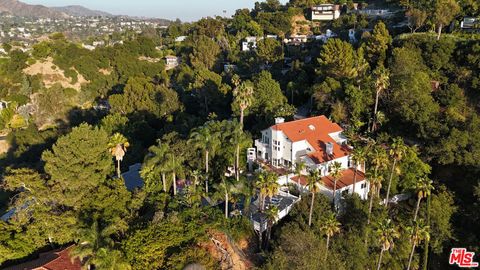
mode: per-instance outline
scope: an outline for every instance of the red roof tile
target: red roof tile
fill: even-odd
[[[34,260],[10,267],[4,268],[6,270],[28,270],[32,269],[37,270],[81,270],[81,263],[78,258],[72,261],[69,255],[70,250],[74,247],[73,245],[63,250],[52,251],[40,254],[38,259]]]
[[[350,149],[346,146],[342,146],[336,143],[328,134],[344,131],[338,124],[332,122],[322,115],[322,116],[313,117],[274,125],[271,129],[282,131],[292,142],[296,142],[305,140],[312,146],[314,151],[308,155],[314,162],[318,164],[346,156],[350,153]],[[333,143],[333,155],[330,156],[326,154],[326,143]]]
[[[337,182],[337,189],[340,189],[344,187],[349,186],[353,184],[354,174],[354,169],[349,168],[343,171],[342,172],[342,176]],[[300,182],[301,185],[306,186],[308,185],[308,176],[302,175],[301,174],[300,179],[298,176],[294,176],[290,178],[292,182],[296,183]],[[334,186],[334,179],[330,176],[324,176],[326,177],[322,177],[323,186],[327,187],[328,189],[333,190]],[[357,174],[356,181],[357,183],[361,181],[365,180],[365,174],[359,170],[358,169]]]
[[[353,184],[354,175],[355,173],[354,169],[349,168],[343,171],[342,170],[342,174],[341,179],[337,180],[337,189],[340,189],[344,187],[349,186]],[[330,189],[333,190],[334,186],[334,179],[330,175],[328,176],[322,177],[322,180],[325,186]],[[359,170],[357,172],[356,181],[357,183],[361,181],[365,180],[365,174]]]

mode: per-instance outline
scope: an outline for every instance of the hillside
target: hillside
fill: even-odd
[[[85,17],[94,16],[101,16],[108,17],[113,15],[106,12],[96,10],[92,10],[78,5],[70,5],[72,6],[56,7],[52,7],[51,9],[67,14],[71,16]]]
[[[6,12],[16,16],[28,17],[55,18],[64,18],[69,16],[67,14],[41,5],[32,5],[28,4],[15,0],[0,0],[0,12]]]

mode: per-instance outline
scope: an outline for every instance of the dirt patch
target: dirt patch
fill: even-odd
[[[10,146],[7,141],[8,140],[2,139],[0,139],[0,155],[8,152],[8,151],[10,147]]]
[[[209,232],[210,242],[201,244],[201,246],[207,250],[220,264],[222,270],[242,270],[251,269],[253,265],[246,257],[242,250],[226,235],[224,233],[216,231]]]
[[[107,76],[111,74],[112,72],[112,70],[108,69],[99,69],[99,72],[102,74]]]
[[[71,78],[65,78],[64,71],[59,68],[54,64],[52,58],[48,58],[42,61],[38,61],[34,64],[24,69],[25,74],[30,75],[35,75],[39,74],[42,75],[43,82],[48,89],[57,83],[60,83],[63,88],[72,88],[78,91],[80,91],[82,85],[89,82],[80,74],[76,75],[78,79],[76,83],[73,83]]]
[[[304,15],[296,15],[292,17],[291,22],[291,31],[292,35],[305,35],[312,34],[311,28],[310,25],[310,21],[307,20]]]
[[[138,59],[141,61],[146,61],[152,63],[156,63],[162,60],[163,59],[158,58],[154,58],[142,56],[141,55]]]

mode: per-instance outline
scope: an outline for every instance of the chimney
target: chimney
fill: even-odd
[[[326,154],[329,156],[333,155],[333,143],[329,142],[327,142],[326,145]]]
[[[285,119],[281,117],[277,117],[276,119],[275,117],[275,124],[279,124],[284,123]]]

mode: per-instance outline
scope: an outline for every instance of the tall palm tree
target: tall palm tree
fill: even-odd
[[[353,192],[352,192],[354,195],[355,191],[356,183],[358,171],[358,166],[366,161],[366,152],[364,147],[355,147],[352,152],[351,154],[351,158],[354,164],[354,171],[353,188]]]
[[[272,197],[276,194],[277,194],[280,186],[278,182],[277,181],[277,176],[275,173],[269,172],[263,172],[258,175],[257,180],[255,184],[258,189],[259,189],[260,193],[259,192],[260,198],[260,209],[263,213],[265,206],[265,201],[266,197]]]
[[[229,214],[228,210],[230,198],[230,190],[232,186],[232,185],[224,175],[222,175],[221,178],[222,180],[220,184],[219,183],[219,187],[222,191],[224,196],[225,202],[225,218],[228,219]]]
[[[393,159],[392,166],[388,183],[385,207],[388,207],[389,202],[389,198],[392,180],[396,167],[397,162],[401,161],[406,151],[406,147],[403,141],[403,139],[399,138],[394,138],[389,151],[389,156]]]
[[[334,235],[340,231],[340,227],[341,225],[337,220],[334,213],[330,213],[325,219],[322,223],[322,225],[320,228],[326,236],[327,237],[326,241],[326,245],[325,260],[327,259],[328,255],[329,246],[330,238]]]
[[[295,164],[295,174],[298,178],[297,183],[299,188],[301,186],[300,181],[300,180],[302,173],[306,166],[305,162],[301,161],[296,163]]]
[[[318,170],[314,169],[315,170],[310,170],[308,180],[309,190],[311,194],[312,198],[311,199],[310,209],[309,216],[308,225],[311,226],[312,215],[313,213],[313,209],[315,197],[315,193],[319,192],[319,188],[318,185],[321,181],[321,178]]]
[[[374,170],[373,172],[375,176],[378,176],[379,170],[384,169],[386,166],[388,162],[388,157],[386,151],[381,146],[377,145],[371,150],[369,158],[373,166]]]
[[[415,188],[417,195],[417,202],[414,215],[414,219],[412,220],[416,221],[422,198],[426,198],[431,195],[431,191],[434,189],[433,185],[433,181],[427,178],[420,178],[415,184]]]
[[[190,174],[193,179],[193,185],[195,191],[199,183],[199,180],[201,176],[201,172],[198,170],[192,170],[190,173]]]
[[[149,153],[146,157],[140,173],[143,179],[145,179],[146,185],[149,183],[155,184],[155,180],[161,177],[162,181],[163,189],[164,192],[167,192],[167,183],[166,179],[167,165],[168,160],[166,155],[168,152],[168,145],[163,143],[159,141],[157,145],[152,146],[148,149]]]
[[[172,180],[173,186],[173,193],[175,197],[177,193],[177,184],[176,182],[177,174],[182,167],[181,166],[182,161],[183,163],[183,158],[175,153],[171,152],[170,152],[166,154],[167,158],[167,163],[166,165],[167,171],[171,173]]]
[[[236,180],[239,181],[240,177],[240,173],[239,175],[240,169],[239,170],[240,162],[240,145],[244,139],[244,135],[242,130],[242,126],[235,121],[231,121],[231,130],[228,130],[231,143],[236,146],[235,151],[235,160],[234,164],[235,174]]]
[[[339,162],[333,162],[333,164],[331,166],[331,175],[334,180],[333,200],[333,204],[335,208],[336,206],[336,197],[337,182],[342,176],[342,172],[341,163]]]
[[[274,207],[269,207],[265,212],[266,217],[267,221],[267,246],[269,242],[271,237],[271,232],[273,225],[277,219],[278,217],[278,213],[279,211],[277,206],[272,206]]]
[[[411,264],[415,250],[415,247],[423,241],[429,241],[430,237],[430,232],[429,234],[430,227],[425,225],[422,219],[418,221],[415,221],[413,226],[410,226],[406,228],[410,236],[410,240],[412,244],[412,248],[409,259],[407,270],[410,270]]]
[[[120,164],[124,157],[126,153],[127,148],[129,147],[129,143],[126,137],[119,133],[115,133],[110,139],[108,146],[109,150],[110,148],[110,153],[114,156],[117,162],[117,177],[120,178],[121,176],[121,171]]]
[[[374,197],[378,196],[379,194],[379,190],[381,189],[383,178],[381,175],[376,176],[373,174],[369,174],[367,178],[367,180],[369,183],[369,189],[370,194],[369,195],[370,197],[368,215],[367,224],[370,224],[371,212],[372,212],[373,202]]]
[[[189,142],[193,144],[194,147],[198,148],[203,150],[205,159],[204,161],[205,169],[205,191],[208,195],[209,190],[208,187],[209,164],[209,160],[211,155],[213,156],[220,145],[219,134],[214,133],[207,124],[203,126],[194,129],[190,135]]]
[[[379,65],[375,70],[374,72],[375,78],[375,83],[376,95],[375,99],[374,112],[372,126],[372,132],[375,132],[377,128],[377,119],[379,98],[381,94],[382,93],[389,87],[390,83],[390,75],[388,69],[386,69],[383,65]]]
[[[380,269],[384,251],[387,251],[394,247],[394,240],[400,237],[400,235],[397,228],[392,222],[389,218],[380,222],[377,225],[376,234],[378,238],[378,240],[381,246],[381,250],[378,262],[377,269],[378,270]]]
[[[253,85],[250,81],[246,81],[239,84],[239,85],[234,88],[233,93],[234,100],[232,105],[239,108],[240,112],[240,118],[239,118],[241,128],[243,129],[244,117],[244,113],[247,108],[250,107],[253,102],[253,96],[254,90]]]

